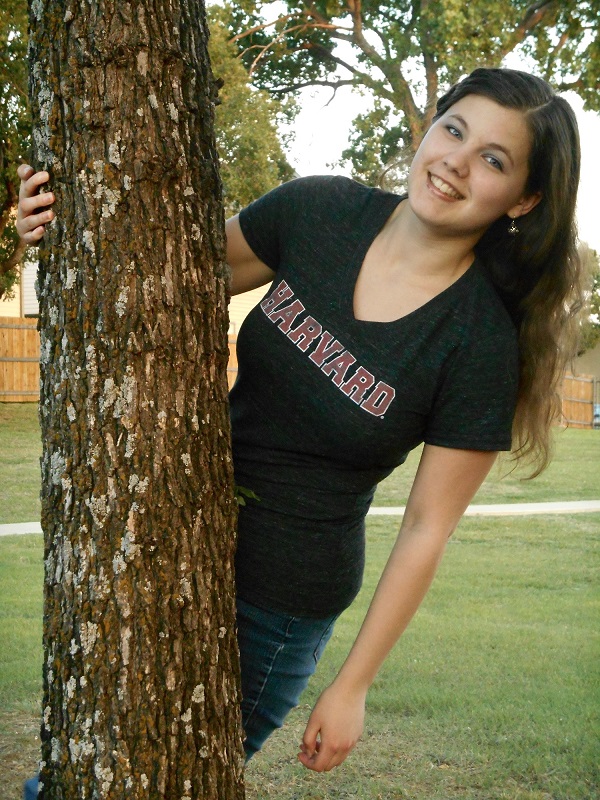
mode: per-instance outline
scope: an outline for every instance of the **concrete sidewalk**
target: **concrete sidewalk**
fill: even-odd
[[[537,503],[493,504],[470,505],[463,516],[476,516],[480,515],[497,516],[506,516],[552,514],[566,514],[600,512],[600,500],[590,500],[586,501],[564,501]],[[406,506],[394,507],[373,507],[368,511],[369,515],[389,515],[394,516],[403,515]]]
[[[589,500],[587,501],[573,501],[537,503],[507,504],[472,505],[468,507],[465,516],[485,515],[490,516],[511,516],[526,515],[589,513],[600,512],[600,500]],[[42,534],[40,522],[26,522],[0,525],[0,536],[20,534]],[[391,507],[372,507],[367,514],[374,516],[402,516],[405,510],[405,506]]]
[[[42,534],[41,524],[38,522],[26,522],[24,523],[16,523],[0,525],[0,536],[20,534]]]

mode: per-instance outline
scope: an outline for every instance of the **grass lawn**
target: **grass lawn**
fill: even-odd
[[[507,456],[501,456],[472,502],[481,504],[496,503],[523,503],[552,501],[593,500],[600,499],[600,430],[568,429],[558,429],[554,430],[555,454],[551,464],[543,473],[533,480],[524,480],[528,470],[520,469],[509,472],[513,467]],[[375,496],[374,505],[385,506],[405,505],[418,464],[421,447],[410,454],[405,464],[398,468],[380,484]]]
[[[522,480],[524,472],[517,470],[506,476],[512,465],[505,459],[501,459],[475,497],[474,503],[541,502],[545,501],[598,499],[600,495],[600,430],[555,429],[556,456],[549,468],[533,481]],[[36,404],[14,404],[0,403],[0,523],[39,521],[40,515],[39,486],[41,445]],[[407,462],[380,484],[373,505],[405,505],[417,465],[420,452],[420,448],[409,455]]]
[[[585,515],[463,520],[452,541],[438,576],[419,613],[382,670],[369,695],[366,729],[362,742],[343,767],[326,776],[309,773],[296,763],[295,755],[310,708],[320,690],[333,678],[353,639],[395,535],[396,522],[388,519],[370,519],[368,529],[368,562],[363,593],[340,620],[314,680],[288,725],[275,735],[247,769],[248,800],[335,800],[345,798],[378,800],[593,800],[600,791],[597,768],[599,663],[598,610],[598,514]],[[40,702],[42,546],[41,535],[0,538],[0,783],[3,800],[18,800],[22,780],[34,771],[39,748],[37,711]]]
[[[294,759],[311,704],[336,673],[352,642],[397,531],[398,519],[372,517],[368,522],[368,549],[364,591],[341,618],[313,682],[289,721],[247,768],[247,800],[565,800],[592,800],[600,795],[598,768],[600,652],[598,631],[598,538],[600,514],[519,518],[465,518],[454,535],[436,581],[411,626],[385,664],[369,694],[365,737],[343,767],[325,776],[308,773]],[[41,682],[42,536],[0,537],[0,795],[3,800],[20,800],[22,780],[34,773],[37,758]],[[559,431],[557,457],[551,468],[535,481],[521,484],[512,475],[501,483],[492,478],[478,495],[478,502],[596,499],[600,494],[600,431]],[[35,405],[0,405],[0,482],[2,522],[37,520],[39,438]],[[417,462],[414,456],[381,486],[376,504],[404,505],[410,476]]]
[[[357,629],[395,534],[390,521],[370,520],[368,564],[363,593],[340,620],[315,679],[289,724],[276,734],[246,771],[249,799],[322,800],[347,798],[384,800],[593,800],[599,792],[597,757],[600,732],[598,720],[599,638],[597,630],[599,595],[597,588],[599,515],[518,519],[464,519],[451,542],[436,581],[409,629],[383,667],[369,695],[365,736],[344,767],[323,777],[305,771],[293,760],[312,702],[337,672]]]
[[[41,443],[37,409],[37,403],[0,403],[0,523],[25,522],[38,521],[40,517],[40,469]]]

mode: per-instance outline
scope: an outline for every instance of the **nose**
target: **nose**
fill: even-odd
[[[443,162],[447,169],[461,177],[466,177],[469,171],[469,162],[466,148],[459,146],[449,151],[444,158]]]

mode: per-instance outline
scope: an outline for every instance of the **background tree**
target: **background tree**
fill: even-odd
[[[16,174],[17,165],[28,150],[30,138],[30,120],[27,91],[27,7],[26,0],[3,0],[0,10],[0,299],[10,295],[18,277],[18,266],[26,250],[20,240],[12,223],[18,200],[19,181]]]
[[[230,35],[226,24],[229,16],[223,7],[211,6],[207,9],[210,31],[209,52],[214,75],[224,83],[219,92],[219,104],[216,110],[215,130],[223,188],[226,216],[231,216],[255,199],[281,183],[292,178],[295,173],[286,158],[278,128],[281,121],[291,122],[297,110],[295,100],[289,96],[282,101],[251,85],[244,65],[237,57],[237,50],[229,40]]]
[[[585,352],[594,348],[600,341],[600,260],[597,252],[584,243],[580,244],[580,254],[588,266],[590,277],[590,289],[588,301],[588,315],[583,322],[579,351],[580,355]]]
[[[293,170],[287,161],[279,129],[280,122],[284,120],[289,124],[296,111],[295,101],[290,97],[278,100],[252,86],[245,68],[237,58],[237,49],[227,41],[230,37],[225,23],[227,16],[222,8],[213,5],[208,10],[210,32],[209,52],[215,75],[223,82],[216,114],[215,128],[220,159],[226,215],[231,215],[275,186],[293,177]],[[16,168],[19,162],[30,158],[31,127],[27,88],[27,0],[4,0],[0,10],[0,298],[10,295],[19,275],[18,268],[27,250],[21,243],[12,224],[18,199]]]
[[[39,271],[41,355],[42,513],[45,547],[42,767],[43,797],[47,800],[230,799],[243,797],[232,564],[235,514],[228,432],[226,274],[223,262],[222,210],[212,123],[216,90],[208,63],[203,5],[195,0],[89,0],[84,4],[31,0],[30,84],[36,166],[50,169],[58,217],[44,238]]]
[[[438,97],[449,85],[478,66],[500,66],[504,57],[516,50],[533,60],[539,73],[561,90],[571,89],[582,95],[586,108],[600,110],[600,0],[469,0],[397,0],[381,3],[368,0],[323,0],[286,2],[241,0],[232,4],[231,32],[255,84],[280,96],[308,86],[328,86],[334,91],[347,85],[373,98],[373,108],[357,117],[344,158],[350,159],[356,176],[373,183],[384,165],[404,147],[414,151],[430,124]],[[276,17],[283,4],[287,13]]]

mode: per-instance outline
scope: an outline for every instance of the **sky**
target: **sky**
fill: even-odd
[[[350,91],[349,87],[342,87],[333,100],[331,89],[303,90],[300,94],[301,111],[295,122],[294,128],[296,132],[295,140],[290,150],[290,160],[300,176],[319,174],[350,174],[336,163],[347,144],[347,139],[353,118],[361,111],[362,99]],[[598,200],[598,186],[600,182],[600,115],[595,112],[584,112],[582,100],[575,93],[566,93],[565,97],[575,110],[579,124],[582,150],[582,174],[578,199],[578,222],[580,239],[600,253],[600,204]]]

